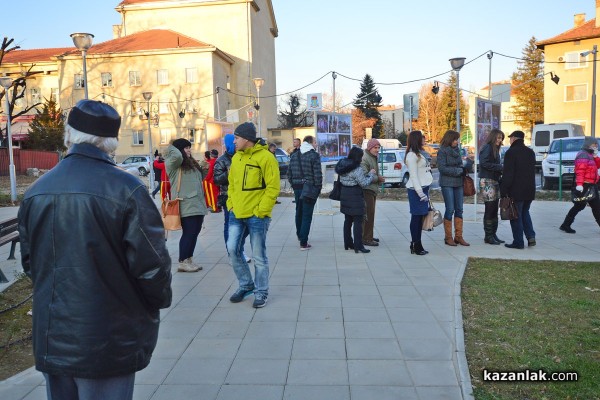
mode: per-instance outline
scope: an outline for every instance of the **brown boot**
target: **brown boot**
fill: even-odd
[[[470,246],[470,244],[465,241],[463,237],[463,220],[464,219],[455,217],[454,219],[455,231],[455,238],[454,240],[456,244],[459,244],[463,246]]]
[[[452,235],[452,221],[444,218],[443,220],[444,226],[444,231],[445,235],[444,240],[445,244],[451,246],[457,246],[457,245],[454,241]]]

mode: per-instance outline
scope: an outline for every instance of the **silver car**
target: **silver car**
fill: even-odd
[[[137,155],[139,156],[131,156],[127,158],[122,162],[116,165],[123,168],[128,172],[132,172],[137,171],[138,176],[147,176],[150,172],[151,164],[151,160],[149,156]]]

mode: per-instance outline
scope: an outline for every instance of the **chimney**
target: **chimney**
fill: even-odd
[[[577,28],[582,26],[585,22],[586,18],[586,14],[584,13],[574,14],[574,28]],[[600,2],[600,0],[596,0],[597,4]]]

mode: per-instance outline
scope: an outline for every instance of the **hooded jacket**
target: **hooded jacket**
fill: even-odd
[[[219,185],[220,191],[220,195],[224,197],[226,202],[228,194],[228,188],[229,182],[228,178],[229,174],[229,170],[231,166],[232,158],[235,153],[235,146],[233,142],[234,136],[233,134],[227,134],[224,139],[226,151],[216,160],[214,168],[214,180],[215,184]]]
[[[343,158],[336,164],[335,171],[340,177],[341,188],[340,199],[340,210],[343,214],[350,215],[364,215],[366,212],[363,189],[377,179],[377,175],[373,173],[365,173],[361,165],[353,160],[347,158]]]
[[[229,180],[227,208],[232,211],[237,219],[248,218],[254,216],[261,218],[270,217],[273,208],[280,191],[280,181],[279,166],[276,158],[268,150],[268,146],[260,139],[255,145],[244,150],[237,151],[233,157],[229,175]]]
[[[158,211],[142,181],[118,168],[107,154],[90,144],[76,144],[71,147],[67,156],[54,168],[36,181],[25,194],[18,216],[23,270],[32,277],[34,287],[33,318],[33,344],[36,368],[44,373],[94,379],[130,374],[145,368],[148,364],[156,344],[160,319],[159,310],[171,304],[171,259],[165,245],[163,225]]]
[[[182,218],[185,217],[208,214],[203,188],[203,176],[201,172],[196,169],[188,170],[183,170],[181,166],[183,162],[183,156],[180,150],[169,144],[165,158],[165,167],[171,183],[171,191],[172,199],[178,198],[181,199],[180,204],[180,213]],[[182,172],[180,188],[177,192],[179,173]]]
[[[319,155],[311,144],[307,142],[303,142],[300,148],[300,152],[299,156],[301,165],[302,177],[304,181],[320,188],[322,187],[322,179],[321,160]]]

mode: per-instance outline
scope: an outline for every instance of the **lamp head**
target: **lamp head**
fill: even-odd
[[[439,83],[436,81],[435,81],[433,86],[431,90],[433,94],[438,94],[439,90]]]
[[[151,100],[152,96],[153,96],[153,92],[142,92],[144,100],[148,101]]]
[[[332,72],[332,78],[335,80],[337,78],[337,74],[334,70],[334,72]]]
[[[94,35],[89,33],[74,33],[69,36],[71,37],[76,48],[81,51],[87,51],[92,45],[92,40],[94,37]]]
[[[558,85],[560,78],[552,72],[551,73],[550,71],[551,79],[554,83]]]
[[[185,116],[185,110],[182,109],[179,113],[180,114],[178,114],[180,118],[184,118]]]
[[[494,54],[493,51],[490,50],[487,54],[487,58],[490,60],[492,59]]]
[[[464,65],[465,57],[459,57],[455,58],[449,59],[451,66],[454,71],[460,71],[460,70]]]
[[[1,86],[6,89],[8,89],[12,86],[13,82],[14,81],[10,78],[8,77],[0,77],[0,86]]]
[[[265,80],[262,78],[254,78],[253,80],[257,91],[264,85]]]

